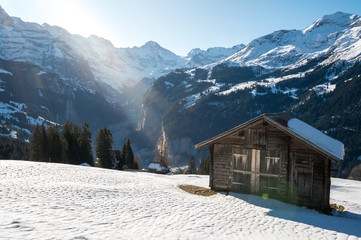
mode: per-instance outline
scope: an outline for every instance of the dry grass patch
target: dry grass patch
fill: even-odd
[[[202,187],[191,185],[179,185],[178,187],[183,190],[189,193],[204,196],[209,196],[217,194],[218,193],[210,189]]]
[[[336,210],[341,213],[344,212],[345,208],[344,206],[335,204],[330,204],[330,208]]]

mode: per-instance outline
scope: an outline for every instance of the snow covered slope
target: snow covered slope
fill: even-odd
[[[241,48],[237,46],[230,49],[222,48],[209,49],[203,52],[203,61],[199,61],[199,54],[196,56],[181,57],[163,48],[155,42],[151,41],[140,47],[126,48],[115,48],[110,41],[96,36],[91,36],[87,38],[77,35],[73,35],[61,27],[45,24],[41,25],[34,23],[23,22],[20,18],[11,17],[0,7],[0,58],[11,60],[22,61],[37,65],[50,71],[57,73],[65,79],[78,80],[67,72],[66,67],[71,66],[73,62],[86,61],[89,65],[95,79],[100,83],[104,83],[120,91],[127,87],[131,87],[135,85],[143,78],[150,78],[155,79],[177,68],[185,67],[187,64],[193,66],[200,66],[218,61],[231,55]]]
[[[331,55],[323,64],[342,60],[347,61],[355,62],[360,59],[361,45],[361,41],[359,37],[361,34],[361,21],[360,16],[338,12],[334,14],[323,16],[308,27],[302,30],[282,30],[274,32],[270,34],[254,40],[241,50],[222,62],[244,66],[261,66],[266,69],[293,68],[303,65],[312,59],[318,58],[327,54]]]
[[[332,179],[331,198],[333,203],[341,204],[346,207],[346,211],[335,216],[328,216],[315,211],[256,196],[231,193],[227,195],[221,193],[208,197],[193,195],[178,189],[177,184],[189,184],[207,186],[208,176],[186,175],[175,175],[171,176],[146,173],[136,173],[68,165],[2,160],[0,166],[0,239],[158,239],[354,239],[361,238],[361,182],[346,180]]]

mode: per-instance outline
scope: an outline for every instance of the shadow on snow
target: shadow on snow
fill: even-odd
[[[270,216],[301,223],[328,230],[355,236],[361,237],[361,214],[354,213],[346,211],[341,213],[336,212],[335,215],[331,216],[320,213],[316,210],[308,209],[307,208],[285,203],[277,200],[271,199],[264,199],[260,196],[253,195],[249,194],[243,194],[230,192],[228,195],[237,198],[246,202],[269,210],[266,214]]]

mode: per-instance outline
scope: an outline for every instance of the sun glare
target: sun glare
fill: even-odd
[[[61,23],[61,27],[66,29],[73,33],[79,34],[85,36],[96,34],[101,27],[99,26],[99,22],[97,21],[97,17],[95,13],[91,13],[86,7],[79,5],[73,1],[57,1],[52,3],[52,8],[55,14],[55,21]]]
[[[110,40],[113,38],[112,33],[108,29],[101,16],[89,6],[86,1],[82,1],[64,0],[60,1],[54,0],[38,0],[37,4],[40,5],[44,9],[48,9],[50,16],[52,20],[49,19],[49,24],[59,26],[67,30],[73,34],[78,34],[87,37],[91,35],[95,35],[103,37]]]

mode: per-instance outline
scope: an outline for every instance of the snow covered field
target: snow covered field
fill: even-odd
[[[159,175],[148,173],[135,173],[49,163],[38,163],[19,161],[0,161],[0,239],[160,239],[354,239],[361,238],[361,182],[337,179],[332,179],[331,202],[346,206],[346,211],[336,216],[327,216],[311,210],[256,196],[232,193],[228,196],[221,193],[208,197],[193,195],[178,189],[177,184],[208,185],[208,176],[186,175]]]

